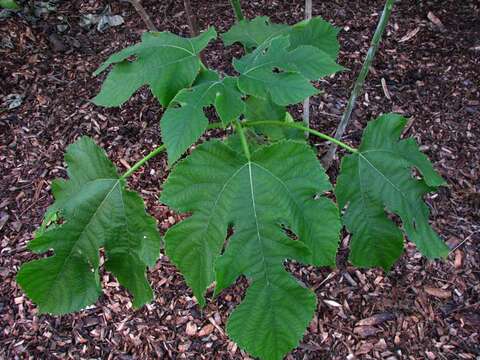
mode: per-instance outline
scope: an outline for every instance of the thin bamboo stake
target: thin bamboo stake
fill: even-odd
[[[158,31],[147,13],[144,8],[141,4],[139,0],[129,0],[129,1],[135,9],[142,19],[143,21],[146,25],[148,30],[151,31]]]
[[[310,114],[310,98],[308,97],[304,100],[303,107],[303,122],[306,127],[310,127],[310,120],[309,122]],[[312,17],[312,0],[305,0],[305,19],[309,21]],[[308,131],[307,133],[306,131],[305,136],[308,140],[309,135]]]
[[[386,2],[380,19],[373,37],[367,54],[358,77],[355,83],[344,113],[343,114],[335,134],[335,139],[341,139],[350,120],[352,112],[355,106],[356,100],[361,93],[364,83],[377,50],[389,19],[394,5],[394,0],[386,0]],[[322,162],[327,170],[330,167],[338,147],[332,143],[326,155],[323,157]]]

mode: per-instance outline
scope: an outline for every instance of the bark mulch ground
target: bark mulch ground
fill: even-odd
[[[59,317],[38,314],[34,305],[25,297],[14,281],[19,265],[36,257],[25,248],[51,200],[50,183],[54,178],[66,176],[62,156],[66,146],[83,133],[94,137],[122,171],[160,143],[158,121],[162,111],[147,90],[142,90],[120,109],[102,109],[88,102],[98,91],[102,80],[91,76],[94,69],[111,53],[137,41],[146,27],[127,1],[60,1],[57,10],[35,17],[20,15],[0,20],[0,250],[0,359],[42,358],[165,359],[248,359],[247,355],[228,339],[223,329],[228,315],[242,297],[247,283],[242,279],[218,298],[201,311],[175,267],[162,255],[149,277],[156,293],[154,302],[134,312],[129,296],[107,272],[102,275],[105,293],[95,306],[78,313]],[[318,294],[318,310],[300,346],[287,359],[480,359],[480,157],[477,143],[480,136],[480,6],[477,0],[421,1],[399,0],[344,140],[357,145],[366,121],[384,112],[396,111],[411,118],[406,134],[415,137],[450,185],[426,199],[432,211],[432,224],[453,250],[445,261],[427,261],[409,243],[403,256],[390,273],[352,268],[345,260],[347,237],[343,240],[337,269],[304,267],[288,262],[287,267]],[[378,20],[382,1],[314,1],[313,11],[342,28],[340,63],[350,70],[319,82],[324,94],[312,99],[312,125],[330,134],[334,131]],[[168,173],[165,157],[158,157],[129,180],[132,188],[140,191],[163,232],[180,218],[157,201],[161,185]],[[158,28],[185,35],[189,34],[181,1],[143,1]],[[303,1],[243,1],[248,16],[267,15],[276,21],[295,23],[303,18]],[[228,1],[192,1],[201,29],[211,25],[224,32],[235,21]],[[113,14],[123,15],[125,24],[100,32],[78,26],[83,14],[99,14],[109,3]],[[230,60],[242,51],[236,46],[223,51],[220,40],[209,46],[205,56],[208,65],[231,73]],[[326,146],[313,138],[320,155]],[[337,161],[329,175],[336,177]],[[21,105],[8,110],[17,99]]]

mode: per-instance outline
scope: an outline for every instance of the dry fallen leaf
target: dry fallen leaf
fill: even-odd
[[[405,42],[413,38],[419,32],[420,28],[418,27],[416,27],[416,28],[410,31],[399,40],[400,43]]]
[[[438,298],[445,299],[449,298],[451,297],[451,293],[450,291],[439,288],[429,287],[424,287],[425,292],[430,295]]]
[[[191,321],[187,323],[186,328],[186,334],[189,336],[194,336],[196,334],[197,330],[197,325],[192,321]]]
[[[213,332],[214,328],[215,327],[211,324],[206,324],[198,333],[198,337],[203,337],[207,336]]]
[[[364,355],[368,354],[373,348],[375,346],[371,343],[367,342],[363,342],[355,353],[355,355],[359,356],[360,355]]]
[[[356,323],[356,326],[370,326],[382,324],[383,322],[388,321],[394,320],[396,318],[394,314],[386,312],[382,313],[376,314],[372,316],[361,320]]]
[[[429,20],[441,30],[445,30],[445,28],[443,24],[439,18],[432,12],[428,12],[427,17]]]
[[[459,249],[458,248],[455,252],[455,256],[454,265],[456,269],[461,269],[463,264],[463,252]]]
[[[371,326],[356,326],[353,331],[356,334],[363,338],[376,335],[377,333],[381,331],[381,330],[375,327]]]
[[[326,304],[332,307],[341,307],[343,306],[339,303],[335,301],[331,300],[323,300]]]

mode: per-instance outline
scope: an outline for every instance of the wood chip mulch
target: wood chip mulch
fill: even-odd
[[[57,317],[41,315],[14,282],[19,265],[36,257],[25,248],[51,200],[50,182],[66,175],[62,156],[67,145],[83,134],[93,136],[122,171],[160,143],[158,124],[161,110],[147,90],[142,90],[120,109],[102,109],[88,102],[99,90],[102,77],[94,78],[91,73],[111,53],[137,41],[146,28],[128,2],[90,0],[86,1],[61,1],[56,11],[35,16],[17,15],[0,21],[0,359],[249,359],[225,334],[225,320],[242,297],[247,284],[244,278],[215,300],[209,292],[209,306],[201,310],[175,267],[162,255],[149,277],[156,294],[154,302],[134,312],[128,295],[108,273],[103,273],[104,294],[95,306],[75,314]],[[354,269],[345,260],[347,237],[343,240],[337,269],[305,267],[290,262],[285,266],[318,294],[318,310],[300,346],[286,359],[480,359],[480,152],[480,3],[476,0],[421,1],[405,0],[396,2],[393,15],[350,125],[346,141],[357,145],[366,121],[384,112],[398,111],[411,119],[405,134],[414,137],[450,185],[425,199],[431,208],[433,225],[453,250],[445,261],[426,261],[410,243],[392,271]],[[314,1],[313,11],[342,28],[340,63],[350,70],[318,82],[324,93],[312,99],[312,120],[315,127],[332,134],[346,103],[350,89],[367,50],[382,7],[382,1]],[[165,157],[158,157],[129,180],[131,187],[141,192],[163,232],[180,218],[158,202],[161,184],[168,174]],[[189,35],[182,1],[142,1],[159,29]],[[303,1],[243,1],[248,16],[267,15],[276,21],[295,23],[303,18]],[[228,1],[192,1],[201,29],[211,25],[224,32],[235,21]],[[124,16],[125,24],[100,32],[79,27],[82,15],[99,14],[109,3],[113,14]],[[223,51],[220,40],[206,50],[205,61],[211,66],[231,74],[230,60],[241,53],[239,46]],[[325,151],[325,144],[312,139],[320,154]],[[337,174],[334,169],[329,172],[333,180]],[[16,100],[18,107],[7,109]],[[60,33],[61,24],[68,28]],[[301,110],[291,109],[298,116]]]

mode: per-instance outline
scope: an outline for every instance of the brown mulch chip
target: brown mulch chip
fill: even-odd
[[[55,317],[40,314],[15,283],[15,274],[22,263],[37,257],[25,248],[51,200],[50,185],[54,178],[66,176],[63,154],[66,146],[82,134],[94,137],[122,172],[161,142],[158,123],[162,110],[145,88],[119,109],[102,109],[88,102],[98,91],[103,77],[95,78],[91,73],[110,54],[137,41],[146,28],[127,1],[60,1],[57,10],[34,18],[20,14],[0,20],[0,359],[93,359],[248,359],[247,355],[226,337],[225,326],[229,314],[241,299],[248,284],[243,278],[215,300],[209,292],[207,308],[201,309],[179,273],[164,254],[148,275],[155,292],[155,301],[135,312],[129,296],[109,274],[102,273],[104,294],[94,306],[75,314]],[[433,226],[447,242],[453,252],[443,261],[428,261],[410,244],[392,271],[353,269],[340,255],[338,269],[312,268],[287,262],[287,268],[318,295],[318,309],[299,346],[287,359],[480,359],[480,146],[480,4],[477,0],[414,1],[398,1],[344,140],[357,146],[367,121],[382,113],[395,111],[411,118],[405,135],[414,137],[450,185],[427,197]],[[379,1],[356,0],[314,1],[313,11],[340,27],[341,52],[339,62],[349,70],[320,81],[322,94],[311,99],[312,126],[332,134],[344,108],[351,87],[365,55],[383,4]],[[128,181],[132,188],[141,192],[150,213],[157,218],[162,232],[182,218],[157,201],[162,183],[168,174],[165,156],[157,157]],[[182,1],[142,0],[159,29],[189,35]],[[268,15],[275,21],[294,23],[303,18],[303,1],[244,1],[246,16]],[[213,24],[221,33],[235,21],[228,1],[192,1],[201,29]],[[224,49],[219,40],[209,46],[204,58],[209,66],[232,74],[231,59],[242,52],[239,46]],[[109,2],[112,14],[122,15],[125,23],[101,32],[79,26],[83,15],[100,13]],[[312,139],[320,155],[327,148],[323,142]],[[333,181],[338,170],[338,160],[329,172]],[[296,106],[292,110],[298,118],[301,110]]]

